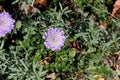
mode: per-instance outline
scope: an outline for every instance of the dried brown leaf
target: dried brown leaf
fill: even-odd
[[[104,62],[105,64],[110,65],[110,67],[114,69],[115,71],[120,72],[120,51],[117,51],[119,52],[109,55],[106,56]]]
[[[106,80],[102,77],[97,80]]]
[[[107,25],[106,21],[101,21],[103,22],[100,22],[99,28],[103,30],[106,30],[107,29]]]
[[[42,7],[47,6],[47,0],[35,0],[34,3],[34,5],[38,7]]]
[[[85,49],[81,49],[80,52],[81,54],[85,54],[86,52],[86,50]]]
[[[26,5],[24,9],[24,10],[26,13],[30,12],[31,8],[29,5]]]
[[[76,48],[76,49],[80,49],[80,46],[78,42],[76,41],[72,41],[74,42],[69,42],[69,47]]]
[[[120,0],[116,0],[116,2],[115,2],[113,10],[110,18],[112,18],[116,16],[118,12],[119,13],[120,12],[119,8],[120,10]]]
[[[73,42],[69,42],[68,45],[73,51],[76,51],[76,53],[85,54],[86,52],[86,50],[80,47],[80,44],[76,41],[71,41]]]
[[[97,74],[93,76],[95,79],[96,80],[105,80],[105,78],[101,75],[97,75]]]
[[[42,65],[46,64],[50,64],[49,63],[51,59],[50,57],[45,57],[44,59],[40,60],[40,64]]]
[[[44,77],[49,78],[51,79],[54,80],[56,79],[56,74],[55,73],[52,73],[48,74]]]

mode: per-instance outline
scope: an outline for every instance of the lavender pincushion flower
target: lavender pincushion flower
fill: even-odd
[[[14,23],[15,21],[12,17],[11,19],[11,15],[7,12],[4,11],[0,13],[0,37],[4,37],[7,33],[11,32],[11,31],[14,27]]]
[[[45,47],[54,51],[56,50],[60,50],[61,48],[64,44],[64,42],[66,38],[64,35],[64,31],[62,30],[57,29],[59,28],[49,28],[47,32],[46,31],[43,37],[43,39],[46,41],[44,43]]]

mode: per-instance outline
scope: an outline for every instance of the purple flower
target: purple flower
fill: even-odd
[[[53,50],[51,51],[60,50],[61,48],[64,44],[64,42],[66,38],[64,35],[64,31],[62,30],[57,29],[59,28],[49,28],[47,32],[46,31],[43,37],[44,41],[45,40],[44,44],[46,48]]]
[[[11,15],[7,12],[4,11],[0,13],[0,37],[4,37],[7,33],[11,32],[11,31],[14,27],[14,23],[15,21],[12,17],[11,19]]]

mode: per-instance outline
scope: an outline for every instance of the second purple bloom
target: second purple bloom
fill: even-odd
[[[49,28],[47,32],[46,31],[43,37],[44,41],[45,40],[44,44],[46,48],[53,50],[51,51],[60,50],[63,45],[64,47],[64,43],[66,38],[64,35],[64,31],[57,28]]]

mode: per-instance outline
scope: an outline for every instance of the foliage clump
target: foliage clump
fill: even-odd
[[[116,78],[119,80],[119,70],[118,65],[120,68],[119,61],[119,53],[115,54],[117,52],[119,52],[120,46],[120,33],[119,18],[109,18],[112,10],[111,11],[109,7],[113,5],[115,1],[109,0],[74,0],[52,0],[48,2],[47,0],[10,0],[12,1],[4,0],[0,0],[1,4],[0,5],[1,9],[0,10],[1,12],[5,11],[11,14],[13,19],[15,20],[14,28],[11,32],[6,34],[5,36],[0,38],[0,80],[44,80],[48,79],[59,80],[76,80],[80,79],[85,80],[97,80],[101,79],[106,80],[113,80]],[[6,29],[1,26],[0,26],[0,29]],[[6,7],[9,3],[10,7]],[[49,31],[48,34],[44,32]],[[1,25],[1,21],[0,24]]]

